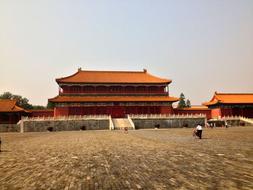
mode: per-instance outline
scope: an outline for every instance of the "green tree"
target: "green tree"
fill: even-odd
[[[47,107],[49,109],[53,109],[55,106],[56,105],[52,102],[48,102]]]
[[[17,105],[25,109],[34,109],[33,105],[28,102],[30,101],[26,98],[19,95],[15,95],[9,92],[4,92],[4,93],[0,95],[0,99],[8,99],[15,100],[17,101]]]
[[[0,95],[0,99],[12,99],[13,96],[12,93],[8,92],[4,92],[4,93]]]
[[[191,103],[189,99],[187,99],[186,103],[186,107],[191,107]]]
[[[178,108],[182,108],[186,107],[185,97],[183,93],[181,93],[180,96],[178,104],[177,108],[178,106]]]
[[[42,110],[47,108],[45,106],[37,105],[33,105],[33,108],[31,109]]]
[[[26,98],[19,95],[14,95],[13,94],[12,99],[15,99],[17,101],[17,105],[25,109],[33,109],[33,107],[30,103],[29,105],[29,100]]]

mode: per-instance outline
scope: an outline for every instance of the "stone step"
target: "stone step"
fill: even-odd
[[[118,119],[113,119],[113,123],[116,130],[122,130],[126,128],[126,126],[128,130],[132,130],[133,128],[131,124],[128,119],[122,118],[116,118]]]

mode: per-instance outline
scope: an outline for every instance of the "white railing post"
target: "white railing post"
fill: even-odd
[[[109,119],[109,128],[110,130],[114,130],[114,125],[110,114]]]
[[[135,126],[132,120],[128,114],[127,116],[128,120],[130,123],[133,129],[135,129]]]

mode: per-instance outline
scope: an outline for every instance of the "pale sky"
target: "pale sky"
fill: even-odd
[[[90,70],[141,70],[145,68],[152,74],[165,78],[172,79],[170,86],[170,95],[178,97],[182,91],[194,106],[211,99],[215,91],[222,92],[253,92],[253,0],[105,0],[0,0],[0,93],[8,91],[28,98],[31,104],[47,105],[47,98],[52,98],[58,94],[58,86],[54,78],[64,77],[75,73],[79,67]]]

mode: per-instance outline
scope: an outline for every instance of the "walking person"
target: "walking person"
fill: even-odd
[[[126,133],[127,135],[128,131],[128,127],[124,127],[124,133]]]
[[[228,124],[226,120],[224,121],[225,127],[226,128],[228,128]]]
[[[198,138],[201,139],[202,139],[202,126],[199,124],[198,124],[195,131],[196,131],[196,136],[200,137]]]

